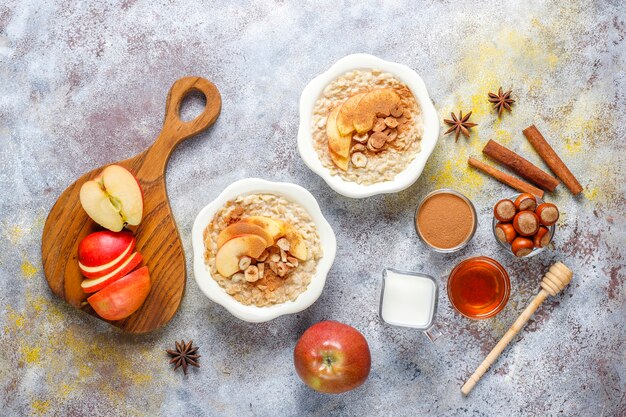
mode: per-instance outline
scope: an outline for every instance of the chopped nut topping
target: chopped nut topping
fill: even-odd
[[[360,144],[356,144],[351,148],[350,153],[361,152],[365,152],[367,148],[362,144],[358,143]]]
[[[395,118],[391,117],[387,117],[384,121],[387,126],[391,128],[395,128],[397,127],[399,123],[398,122]]]
[[[365,167],[367,164],[368,159],[365,154],[364,154],[360,152],[356,152],[352,154],[351,160],[354,166],[360,168]],[[369,144],[368,142],[368,146],[369,148]]]
[[[269,258],[270,262],[279,262],[281,259],[281,257],[279,253],[273,253],[275,254],[271,254]]]
[[[299,260],[297,258],[293,257],[288,257],[287,259],[288,263],[289,263],[294,267],[298,267],[299,263]]]
[[[251,264],[251,258],[247,256],[243,256],[239,261],[239,269],[242,270],[246,270]]]
[[[282,278],[283,277],[289,272],[289,268],[287,267],[285,263],[281,262],[276,265],[277,271],[278,276]]]
[[[373,134],[370,138],[367,145],[370,145],[370,143],[372,147],[376,149],[381,149],[384,145],[387,140],[387,135],[381,132],[380,132]]]
[[[378,118],[372,129],[374,132],[378,132],[383,131],[386,127],[385,119],[383,118]]]
[[[412,116],[411,111],[407,108],[405,108],[403,112],[403,117],[404,117],[409,120],[413,117]]]
[[[265,265],[264,263],[260,263],[258,264],[257,265],[258,270],[259,274],[259,277],[262,278],[264,277]]]
[[[277,266],[276,262],[269,262],[269,266],[271,271],[276,274],[277,272]]]
[[[368,133],[365,133],[361,134],[354,134],[353,136],[353,140],[363,144],[367,142],[369,137]]]
[[[280,238],[276,243],[277,245],[281,250],[281,254],[282,256],[282,251],[289,251],[290,249],[290,244],[288,240],[284,238]]]
[[[401,116],[402,116],[404,109],[401,105],[397,105],[392,108],[390,113],[393,117],[397,118]]]
[[[280,258],[281,256],[281,262],[286,262],[287,260],[287,253],[283,250],[281,248]]]
[[[385,133],[387,136],[387,142],[391,142],[395,140],[397,138],[398,134],[397,130],[395,129],[388,128],[382,133]]]
[[[249,282],[256,282],[259,278],[259,272],[257,266],[251,265],[244,271],[246,281]]]
[[[240,273],[235,273],[235,274],[231,276],[231,281],[236,283],[240,283],[244,281],[245,281],[245,276],[243,273],[239,272]]]

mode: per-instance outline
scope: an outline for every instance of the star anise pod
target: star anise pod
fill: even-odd
[[[455,143],[458,139],[461,132],[465,137],[469,137],[470,135],[469,129],[477,125],[468,121],[473,111],[471,111],[463,117],[462,111],[459,111],[459,115],[458,117],[452,112],[451,114],[452,120],[448,119],[444,119],[445,123],[452,126],[444,134],[455,132]]]
[[[174,371],[181,366],[185,375],[187,374],[188,365],[192,365],[199,368],[200,366],[197,360],[202,355],[198,355],[197,352],[199,348],[196,346],[192,348],[193,341],[189,341],[187,345],[183,339],[180,343],[176,341],[175,343],[176,347],[176,350],[167,349],[166,351],[172,358],[169,363],[175,363]]]
[[[510,98],[512,90],[506,91],[508,92],[503,93],[502,87],[500,87],[497,94],[490,92],[488,94],[489,98],[488,101],[494,104],[493,108],[498,110],[499,118],[505,108],[509,111],[511,111],[511,104],[516,101]]]

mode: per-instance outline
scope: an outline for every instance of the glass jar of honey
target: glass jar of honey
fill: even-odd
[[[483,319],[493,317],[502,310],[508,301],[510,290],[510,281],[507,273],[500,263],[488,257],[481,256],[467,259],[458,264],[451,272],[448,279],[447,290],[449,299],[453,307],[461,314],[472,319]]]

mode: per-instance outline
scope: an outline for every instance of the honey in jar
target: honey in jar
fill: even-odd
[[[510,282],[506,270],[496,261],[487,257],[475,257],[464,260],[453,269],[448,279],[447,292],[452,305],[460,314],[473,319],[482,319],[492,317],[502,310],[508,301],[510,289]]]

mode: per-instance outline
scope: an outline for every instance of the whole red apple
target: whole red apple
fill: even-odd
[[[342,393],[353,389],[361,385],[368,377],[371,365],[371,358],[368,344],[364,336],[357,330],[351,326],[334,321],[324,321],[316,324],[307,329],[297,342],[294,351],[294,365],[299,376],[308,386],[317,391],[325,393]]]

